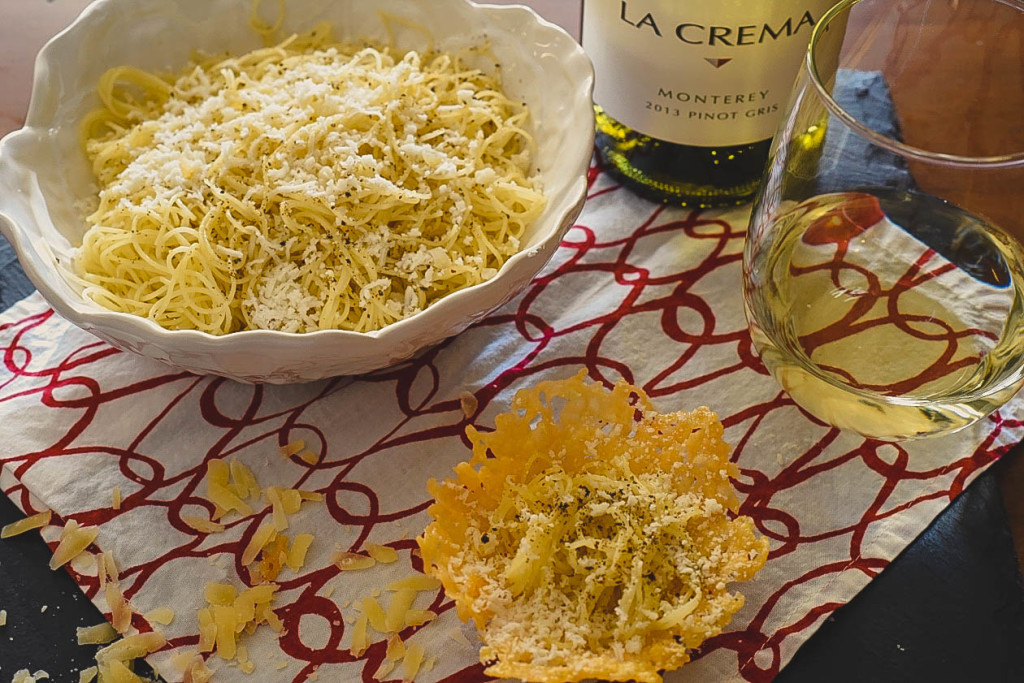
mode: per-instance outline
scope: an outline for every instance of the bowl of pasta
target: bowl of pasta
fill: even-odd
[[[526,8],[476,5],[466,0],[296,0],[274,3],[245,0],[98,0],[39,53],[27,124],[0,141],[0,229],[15,248],[25,272],[58,314],[117,347],[187,370],[252,382],[287,383],[367,372],[396,363],[463,330],[518,294],[546,264],[583,207],[593,138],[592,66],[574,39]]]

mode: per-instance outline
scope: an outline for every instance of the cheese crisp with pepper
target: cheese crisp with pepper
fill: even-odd
[[[611,390],[585,380],[583,373],[569,380],[543,382],[516,395],[509,412],[497,416],[493,433],[466,430],[473,444],[473,459],[456,467],[455,478],[428,484],[436,502],[429,508],[434,521],[419,540],[426,571],[440,579],[464,620],[473,619],[485,643],[480,654],[488,675],[548,683],[589,679],[660,683],[662,670],[678,668],[689,660],[689,651],[720,631],[743,604],[743,596],[728,590],[729,582],[750,580],[766,561],[769,542],[756,536],[752,519],[732,516],[739,504],[730,480],[739,470],[729,460],[722,426],[710,409],[658,414],[643,391],[620,380]]]

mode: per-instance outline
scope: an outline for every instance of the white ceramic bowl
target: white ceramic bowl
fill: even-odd
[[[522,248],[491,280],[446,296],[422,312],[375,332],[322,331],[304,334],[249,330],[219,337],[196,331],[167,331],[145,318],[109,311],[88,300],[62,275],[86,228],[79,201],[94,193],[93,176],[78,142],[77,122],[100,103],[94,93],[99,77],[110,67],[126,64],[152,70],[179,70],[194,51],[243,53],[262,46],[258,36],[247,28],[252,0],[99,0],[43,48],[37,60],[31,103],[25,127],[0,141],[0,229],[13,245],[29,278],[61,316],[116,346],[196,373],[220,375],[244,381],[281,383],[308,381],[336,375],[358,374],[396,363],[465,329],[523,289],[549,259],[582,208],[593,141],[592,65],[572,37],[524,7],[474,5],[466,0],[288,0],[284,30],[306,31],[319,21],[330,21],[339,40],[367,37],[387,40],[380,12],[401,16],[429,30],[440,48],[452,50],[487,40],[501,67],[504,90],[528,103],[538,147],[536,157],[548,203],[544,214],[527,231]],[[423,33],[399,30],[395,40],[401,48],[424,49]]]

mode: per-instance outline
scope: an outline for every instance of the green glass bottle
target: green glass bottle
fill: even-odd
[[[659,201],[693,207],[713,207],[743,204],[756,194],[778,121],[784,111],[814,24],[832,3],[828,0],[584,0],[582,42],[595,65],[596,147],[603,168],[637,193]]]

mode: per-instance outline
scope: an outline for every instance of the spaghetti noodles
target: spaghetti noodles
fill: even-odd
[[[416,313],[448,293],[489,279],[519,247],[525,227],[543,211],[544,196],[530,169],[531,138],[526,130],[528,110],[502,93],[497,79],[467,66],[463,55],[405,52],[370,45],[348,46],[332,42],[329,28],[323,24],[312,31],[238,57],[199,60],[176,79],[125,66],[109,70],[98,84],[103,107],[81,124],[85,147],[100,185],[99,204],[74,262],[85,296],[110,309],[146,317],[169,329],[195,329],[218,335],[251,328],[303,332],[326,329],[375,330]]]

